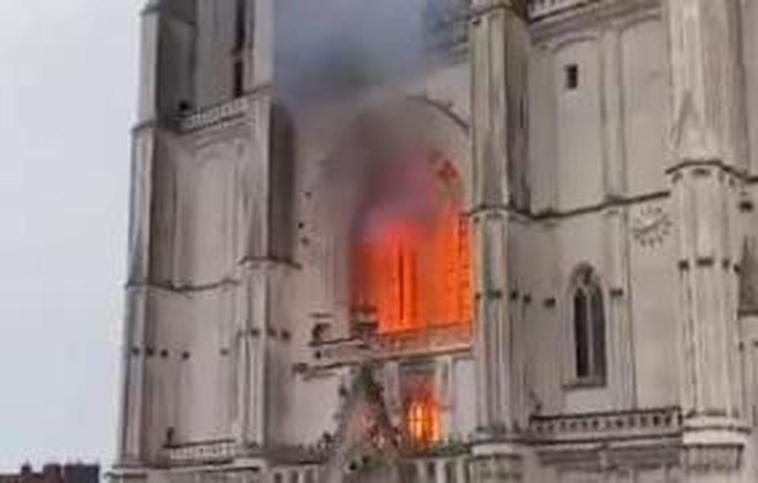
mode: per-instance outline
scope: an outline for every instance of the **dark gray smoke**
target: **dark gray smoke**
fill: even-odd
[[[368,86],[387,83],[412,74],[428,62],[427,20],[429,9],[429,0],[279,0],[276,4],[276,86],[280,95],[286,99],[302,101],[345,95]],[[443,3],[451,0],[431,0]]]

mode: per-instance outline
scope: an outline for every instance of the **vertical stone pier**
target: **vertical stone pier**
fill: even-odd
[[[473,155],[472,184],[469,196],[475,270],[475,344],[479,441],[472,450],[474,457],[470,464],[470,471],[474,482],[521,481],[520,465],[522,457],[518,445],[500,444],[502,440],[517,438],[522,416],[519,412],[520,382],[515,370],[518,365],[513,348],[513,320],[509,306],[511,288],[508,280],[509,224],[514,206],[514,192],[513,173],[523,166],[523,131],[518,127],[525,105],[526,50],[528,42],[523,5],[511,0],[475,0],[472,5],[471,26],[472,63]]]
[[[682,466],[686,482],[740,482],[740,470],[744,463],[747,434],[741,400],[742,389],[738,359],[739,335],[735,267],[740,256],[734,239],[740,175],[746,164],[746,137],[739,49],[738,2],[734,0],[667,0],[667,8],[672,70],[671,165],[668,171],[675,209],[678,232],[679,315],[680,393],[684,424]]]

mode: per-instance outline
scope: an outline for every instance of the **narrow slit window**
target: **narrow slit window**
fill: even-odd
[[[567,90],[576,90],[579,85],[579,69],[577,64],[570,64],[565,67],[565,86]]]
[[[240,60],[235,60],[233,67],[233,93],[234,97],[240,97],[244,95],[244,63]]]
[[[247,32],[246,33],[247,13],[247,0],[237,0],[235,17],[235,50],[239,51],[243,49],[245,44]]]

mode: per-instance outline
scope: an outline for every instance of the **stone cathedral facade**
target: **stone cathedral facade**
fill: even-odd
[[[151,0],[143,9],[140,102],[134,129],[129,267],[123,361],[124,374],[118,454],[110,479],[120,483],[317,483],[360,482],[487,483],[746,483],[758,481],[758,197],[758,0],[426,0],[446,5],[428,30],[430,45],[442,45],[447,55],[384,88],[359,89],[307,108],[277,97],[279,0]]]

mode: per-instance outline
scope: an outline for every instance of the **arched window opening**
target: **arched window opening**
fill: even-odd
[[[591,268],[583,268],[576,276],[573,292],[573,308],[572,313],[574,333],[575,365],[575,375],[578,381],[601,384],[605,382],[606,374],[606,332],[603,297],[602,290]]]
[[[471,324],[471,292],[468,231],[466,222],[461,213],[461,182],[452,163],[438,152],[423,151],[386,164],[373,182],[365,203],[359,213],[353,236],[351,303],[352,316],[358,330],[370,330],[383,334]]]
[[[440,428],[439,427],[439,410],[437,405],[432,398],[425,398],[410,401],[406,407],[406,429],[409,442],[415,446],[427,446],[435,442],[439,439]]]

